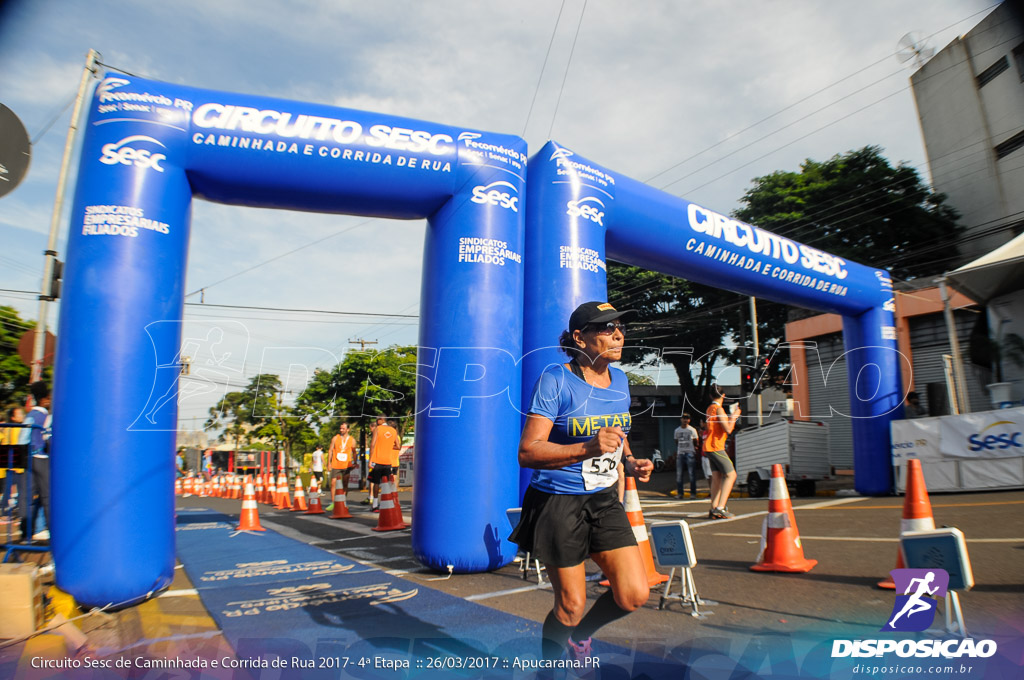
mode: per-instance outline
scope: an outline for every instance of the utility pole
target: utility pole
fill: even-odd
[[[41,285],[31,368],[30,382],[41,380],[44,360],[46,325],[48,309],[48,302],[56,298],[52,293],[54,273],[58,266],[55,248],[59,223],[70,164],[85,93],[91,75],[96,72],[96,61],[100,55],[90,48],[80,82],[66,141],[60,170],[54,207],[51,219],[47,249],[43,252],[45,256],[43,277]]]
[[[359,344],[361,349],[361,350],[365,350],[367,345],[374,345],[378,343],[378,340],[371,341],[359,338],[361,339],[350,339],[348,344]]]
[[[360,489],[364,488],[366,484],[367,468],[366,439],[365,414],[362,413],[362,409],[360,409],[359,421],[360,437]],[[377,344],[378,340],[370,341],[361,339],[350,339],[349,344],[359,344],[362,352],[364,351],[367,345],[373,345]]]
[[[752,337],[754,352],[754,369],[751,374],[761,383],[762,390],[763,386],[764,371],[759,377],[757,371],[762,370],[759,358],[759,343],[758,326],[756,306],[756,298],[752,296],[749,299],[752,330]],[[763,427],[762,398],[760,388],[757,392],[756,406],[758,411],[757,415],[758,427]]]

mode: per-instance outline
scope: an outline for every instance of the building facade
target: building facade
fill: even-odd
[[[970,31],[950,43],[913,74],[910,80],[920,121],[933,188],[948,196],[948,203],[961,213],[961,223],[969,228],[959,247],[960,261],[949,262],[948,270],[982,255],[1007,242],[1024,229],[1024,25],[1022,3],[1018,1],[1003,2]]]

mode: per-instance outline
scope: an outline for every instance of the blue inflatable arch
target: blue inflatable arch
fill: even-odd
[[[52,544],[59,586],[87,605],[132,602],[170,584],[175,563],[173,461],[177,422],[176,399],[161,399],[176,378],[192,197],[238,205],[409,219],[428,218],[422,288],[417,387],[417,487],[432,490],[413,510],[413,543],[416,556],[427,566],[477,572],[507,564],[514,555],[504,510],[516,504],[520,384],[514,360],[471,384],[474,390],[508,394],[499,402],[461,399],[468,365],[486,365],[495,354],[519,358],[522,349],[523,233],[526,146],[521,138],[326,106],[203,90],[121,76],[105,78],[94,93],[84,140],[70,227],[54,385]],[[468,461],[474,467],[471,483],[452,473]]]
[[[891,490],[889,425],[902,401],[891,279],[886,272],[853,263],[734,220],[611,171],[551,141],[529,161],[528,173],[523,382],[523,409],[528,405],[530,388],[547,365],[566,361],[556,342],[574,308],[583,301],[607,299],[606,261],[610,259],[709,285],[841,315],[850,380],[851,414],[841,414],[853,418],[855,486],[863,494],[885,494]],[[525,470],[520,485],[529,479]],[[679,340],[685,344],[685,330]]]

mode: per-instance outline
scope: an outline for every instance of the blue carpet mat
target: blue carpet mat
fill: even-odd
[[[236,532],[229,517],[209,510],[182,510],[177,517],[177,554],[205,605],[240,658],[258,664],[247,670],[254,678],[273,671],[274,677],[329,678],[407,678],[454,677],[491,678],[532,677],[539,650],[540,624],[407,581],[270,531],[256,533]],[[595,641],[595,652],[600,653],[600,678],[681,677],[685,668]]]

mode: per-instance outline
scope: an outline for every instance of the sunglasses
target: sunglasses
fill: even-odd
[[[589,324],[585,327],[585,330],[593,331],[599,334],[611,334],[618,330],[624,333],[626,328],[625,325],[617,321],[610,321],[605,323]]]

